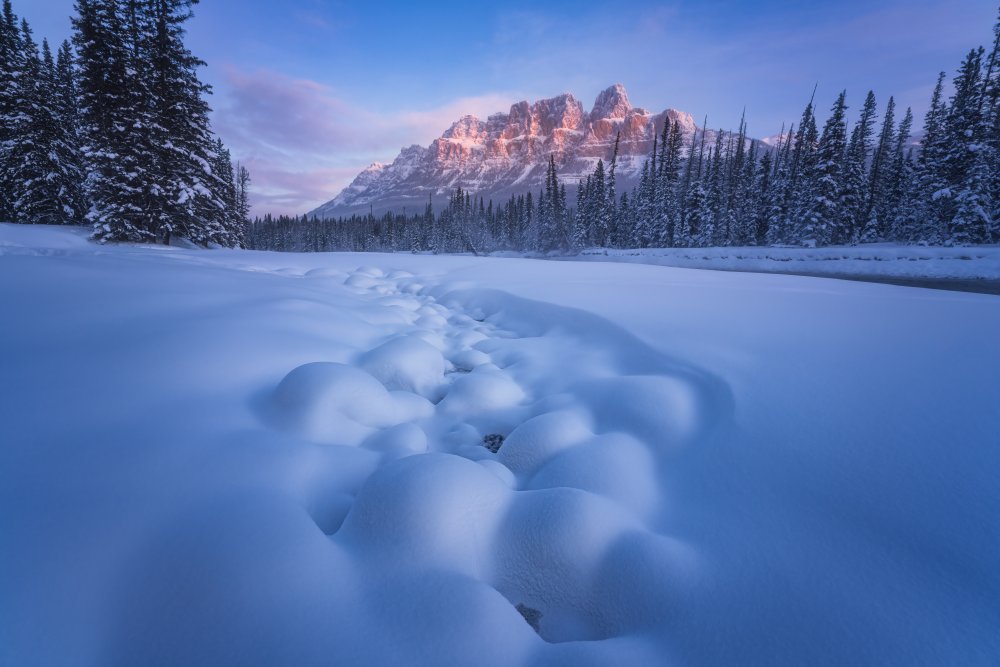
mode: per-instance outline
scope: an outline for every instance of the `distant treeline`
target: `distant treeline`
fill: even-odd
[[[869,91],[853,126],[848,129],[846,92],[839,94],[820,132],[812,99],[797,124],[782,132],[776,147],[747,139],[745,122],[736,133],[718,132],[709,146],[704,128],[689,146],[677,122],[665,124],[635,188],[619,195],[616,188],[617,144],[608,164],[598,161],[595,171],[579,184],[571,207],[551,156],[543,189],[495,203],[459,189],[450,195],[447,206],[436,215],[429,201],[423,215],[356,216],[334,220],[280,216],[253,220],[247,235],[248,247],[292,251],[383,251],[486,252],[498,250],[567,252],[586,247],[692,247],[789,244],[807,247],[884,241],[936,245],[964,245],[1000,242],[1000,23],[998,19],[992,49],[975,48],[967,54],[953,80],[953,93],[945,99],[943,72],[939,75],[924,122],[920,151],[909,148],[913,118],[908,108],[897,123],[895,101],[890,97],[879,121],[875,95]]]

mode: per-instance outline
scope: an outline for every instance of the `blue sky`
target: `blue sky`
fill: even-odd
[[[427,144],[461,114],[503,112],[515,101],[572,92],[589,107],[598,91],[617,81],[625,85],[634,104],[658,111],[671,106],[708,119],[711,127],[735,127],[745,105],[750,132],[754,136],[776,135],[783,121],[796,121],[815,83],[819,106],[824,110],[844,87],[854,106],[873,88],[881,107],[890,94],[922,118],[937,71],[954,72],[967,49],[990,41],[997,10],[995,0],[843,0],[836,2],[738,2],[731,0],[608,3],[507,1],[488,5],[468,2],[342,2],[327,0],[201,0],[189,25],[189,47],[209,64],[201,76],[215,87],[213,125],[239,159],[249,164],[255,180],[255,213],[303,212],[330,198],[370,161],[390,161],[404,144]],[[37,36],[57,41],[69,36],[73,0],[14,0],[14,11],[29,20]]]

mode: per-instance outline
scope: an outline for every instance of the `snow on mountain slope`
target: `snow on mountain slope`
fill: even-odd
[[[666,119],[677,120],[689,141],[699,131],[691,115],[671,108],[658,114],[632,105],[622,84],[615,84],[599,94],[590,112],[585,112],[582,103],[569,93],[529,104],[526,100],[512,105],[508,113],[493,114],[485,122],[473,116],[463,116],[426,148],[415,145],[404,149],[391,164],[370,166],[333,199],[309,214],[326,217],[392,210],[422,211],[430,196],[443,203],[454,188],[461,187],[496,202],[541,186],[550,154],[556,158],[560,177],[570,189],[594,170],[598,159],[611,160],[616,137],[621,134],[617,175],[623,186],[630,186],[636,179]]]
[[[89,244],[74,230],[0,225],[0,426],[0,664],[688,665],[693,664],[993,664],[1000,651],[1000,493],[997,489],[1000,303],[998,297],[787,276],[710,272],[643,265],[413,255],[291,254]]]

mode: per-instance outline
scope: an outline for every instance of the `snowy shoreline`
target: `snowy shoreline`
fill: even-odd
[[[1000,292],[1000,246],[932,247],[875,244],[864,246],[825,247],[816,249],[764,247],[636,249],[588,249],[569,259],[584,261],[603,261],[646,264],[684,268],[809,276],[996,294]]]

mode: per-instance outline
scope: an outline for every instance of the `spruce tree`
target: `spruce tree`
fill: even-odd
[[[806,177],[806,186],[813,194],[810,206],[806,209],[799,235],[799,242],[808,247],[824,245],[842,236],[843,207],[842,203],[844,162],[846,147],[846,90],[839,95],[825,124],[816,155],[816,159]]]
[[[859,240],[863,242],[872,242],[884,238],[887,233],[888,220],[893,172],[892,166],[894,137],[895,107],[894,98],[890,97],[888,101],[877,143],[873,153],[869,175],[867,199],[862,217],[864,224]]]
[[[861,238],[868,220],[869,186],[868,162],[873,149],[872,142],[876,112],[876,100],[873,92],[869,90],[858,120],[853,129],[846,153],[842,187],[842,216],[838,231],[832,241],[838,244],[858,242]]]
[[[982,66],[983,48],[970,51],[963,62],[954,82],[954,91],[945,121],[946,147],[941,157],[942,177],[947,187],[936,193],[948,228],[948,242],[961,245],[986,242],[992,232],[989,212],[990,166],[985,145],[982,119],[983,107]]]
[[[151,179],[144,155],[148,154],[148,142],[144,136],[145,118],[138,108],[134,87],[139,72],[146,73],[147,69],[140,66],[127,42],[122,10],[117,0],[77,0],[77,15],[74,19],[74,42],[78,58],[78,83],[83,155],[88,173],[87,188],[91,206],[87,219],[94,225],[94,238],[103,241],[153,241],[156,237],[146,201]]]
[[[70,113],[64,106],[67,102],[60,90],[59,74],[47,41],[43,41],[40,60],[26,22],[23,26],[22,44],[25,51],[25,65],[19,87],[20,122],[12,152],[12,176],[14,183],[14,202],[15,219],[20,222],[38,224],[60,224],[77,222],[82,212],[82,200],[79,189],[83,174],[79,170],[75,131]]]
[[[610,221],[607,215],[607,190],[606,173],[603,159],[599,159],[590,179],[586,194],[585,209],[590,220],[591,237],[590,242],[599,247],[606,247],[610,228]]]
[[[931,244],[942,243],[947,236],[947,232],[942,202],[947,192],[947,184],[944,174],[944,157],[948,148],[947,144],[946,123],[947,106],[943,99],[944,72],[940,72],[932,96],[931,103],[924,120],[924,134],[915,174],[916,181],[908,197],[908,206],[901,213],[904,217],[899,226],[907,230],[908,240],[919,243]]]
[[[802,243],[802,229],[804,221],[814,204],[814,184],[810,178],[814,167],[818,138],[818,134],[813,107],[814,99],[812,98],[803,112],[799,125],[790,146],[791,152],[788,167],[788,175],[785,181],[785,201],[783,205],[786,216],[782,226],[785,230],[783,243]]]
[[[197,77],[197,68],[205,64],[190,52],[184,44],[184,25],[192,16],[191,7],[196,0],[152,0],[153,35],[151,39],[150,60],[154,94],[151,105],[156,122],[166,139],[158,148],[157,163],[161,173],[158,179],[164,195],[156,226],[156,235],[167,242],[175,234],[186,236],[198,243],[217,242],[230,245],[225,223],[225,203],[216,195],[222,188],[210,167],[213,158],[212,139],[208,118],[209,108],[204,98],[210,91]]]
[[[17,102],[23,59],[21,36],[16,15],[13,11],[10,0],[4,0],[2,17],[0,15],[0,221],[12,221],[14,217],[13,195],[14,189],[14,182],[11,170],[12,151],[17,132],[19,106]]]

